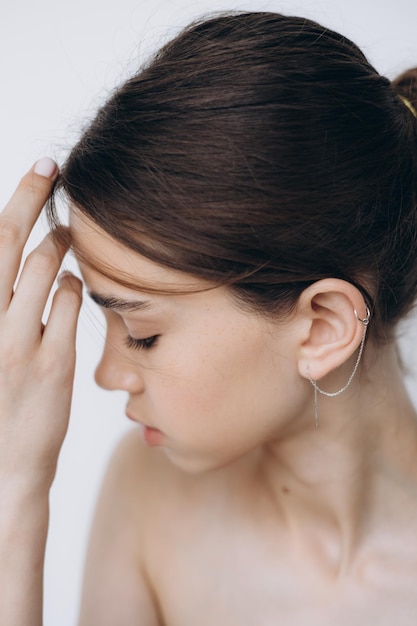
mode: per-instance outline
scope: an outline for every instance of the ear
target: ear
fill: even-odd
[[[307,378],[309,374],[312,379],[319,380],[340,366],[352,356],[358,348],[362,340],[365,328],[363,323],[358,318],[364,319],[368,316],[363,296],[357,288],[345,281],[331,278],[318,281],[313,284],[302,293],[298,302],[298,312],[303,320],[304,335],[298,347],[298,369],[301,376]]]

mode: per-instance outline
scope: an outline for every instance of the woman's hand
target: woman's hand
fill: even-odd
[[[81,302],[81,282],[71,275],[63,277],[55,294],[47,323],[43,327],[42,318],[46,302],[66,250],[50,233],[26,259],[19,279],[16,284],[24,246],[36,220],[50,192],[57,173],[57,166],[50,159],[42,159],[24,177],[0,217],[0,511],[0,625],[5,626],[42,626],[43,566],[48,524],[48,508],[49,489],[55,473],[57,459],[67,428],[71,399],[75,359],[75,341],[76,325]]]
[[[46,326],[41,325],[46,302],[66,251],[55,239],[52,233],[48,234],[39,246],[27,257],[17,284],[16,282],[25,243],[47,199],[58,171],[56,164],[49,159],[41,159],[22,179],[16,191],[0,216],[0,488],[6,485],[28,484],[50,486],[54,476],[58,455],[66,432],[70,408],[75,361],[75,341],[76,327],[81,301],[81,282],[72,275],[65,275],[60,279],[58,288],[54,295],[50,313]]]

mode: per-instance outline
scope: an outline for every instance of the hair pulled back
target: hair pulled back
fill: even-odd
[[[57,185],[75,205],[117,240],[158,263],[227,286],[243,302],[268,315],[288,312],[307,285],[324,277],[337,277],[355,284],[362,291],[373,313],[373,331],[381,337],[410,309],[417,292],[417,121],[397,94],[404,94],[417,109],[417,71],[407,73],[392,84],[375,71],[358,48],[348,39],[309,20],[269,13],[245,13],[219,16],[193,24],[163,48],[148,65],[119,88],[101,110],[71,152]]]

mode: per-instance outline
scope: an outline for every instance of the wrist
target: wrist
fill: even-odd
[[[0,504],[2,512],[0,518],[0,585],[1,591],[0,624],[42,624],[42,587],[44,560],[49,518],[49,489],[35,481],[14,480],[0,481]]]
[[[23,507],[31,509],[35,509],[45,503],[47,504],[49,500],[49,492],[52,481],[48,480],[44,477],[36,476],[29,477],[21,475],[16,475],[10,476],[0,475],[0,502],[2,515],[8,511],[12,512]]]
[[[31,467],[27,468],[15,467],[3,467],[0,462],[0,498],[2,494],[12,496],[15,494],[24,497],[29,497],[32,495],[37,495],[48,494],[54,480],[56,471],[56,462],[53,466],[41,467]]]

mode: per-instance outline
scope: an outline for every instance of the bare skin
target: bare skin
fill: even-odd
[[[97,510],[87,563],[80,626],[96,622],[104,625],[144,623],[148,626],[275,625],[414,624],[417,618],[415,587],[417,583],[417,436],[416,415],[404,387],[394,346],[377,347],[368,341],[365,366],[342,397],[319,398],[320,426],[314,429],[313,392],[305,374],[307,362],[323,388],[333,390],[343,386],[354,365],[363,330],[351,312],[365,305],[356,290],[342,281],[322,280],[304,293],[294,317],[274,326],[240,311],[221,289],[181,296],[131,291],[81,262],[85,283],[92,292],[121,299],[153,301],[154,311],[129,313],[104,308],[108,329],[105,350],[95,378],[102,387],[125,389],[129,395],[127,411],[132,419],[164,431],[157,447],[147,447],[137,431],[120,444],[109,469]],[[106,260],[116,274],[125,268],[144,283],[163,286],[178,285],[179,277],[127,251],[75,211],[71,228],[80,251],[93,242],[94,258],[99,265]],[[126,333],[142,338],[161,333],[157,345],[145,351],[133,352],[123,343]],[[195,284],[195,279],[182,277],[182,287]],[[247,390],[241,404],[234,390]],[[203,363],[196,373],[193,353]]]
[[[160,267],[125,249],[74,209],[70,223],[76,251],[90,254],[91,266],[79,257],[86,286],[103,306],[108,329],[104,352],[96,374],[98,384],[128,392],[127,413],[137,426],[118,447],[107,472],[94,521],[87,561],[79,626],[175,626],[364,625],[415,625],[417,617],[417,469],[417,418],[404,388],[394,346],[375,346],[370,336],[361,368],[347,391],[339,398],[319,398],[320,426],[314,427],[313,390],[307,378],[307,369],[326,391],[343,387],[354,365],[364,330],[352,311],[364,318],[366,306],[360,293],[350,284],[333,278],[319,281],[304,291],[293,314],[284,320],[267,320],[240,308],[223,287],[195,293],[196,278]],[[0,254],[3,271],[0,280],[1,333],[0,350],[0,490],[3,513],[0,522],[0,623],[4,626],[40,626],[42,622],[42,566],[48,522],[48,495],[68,421],[75,356],[75,330],[80,301],[80,283],[72,276],[62,279],[45,329],[41,323],[42,310],[65,251],[56,247],[49,236],[31,256],[13,292],[24,243],[53,183],[55,168],[41,174],[29,171],[0,219]],[[127,288],[116,279],[141,280],[142,288]],[[104,276],[94,268],[107,263],[114,278]],[[145,286],[158,286],[168,293],[148,294]],[[136,311],[125,305],[135,299]],[[190,292],[178,296],[175,287]]]
[[[42,326],[42,314],[50,291],[66,250],[56,246],[50,233],[27,258],[17,285],[16,280],[24,245],[48,195],[57,172],[57,166],[49,160],[42,160],[26,174],[0,217],[0,371],[0,499],[2,513],[0,517],[0,623],[5,626],[36,626],[42,623],[42,585],[44,552],[48,523],[48,494],[55,473],[57,458],[68,424],[75,360],[75,330],[81,299],[81,284],[74,276],[63,277],[55,294],[47,325]]]

